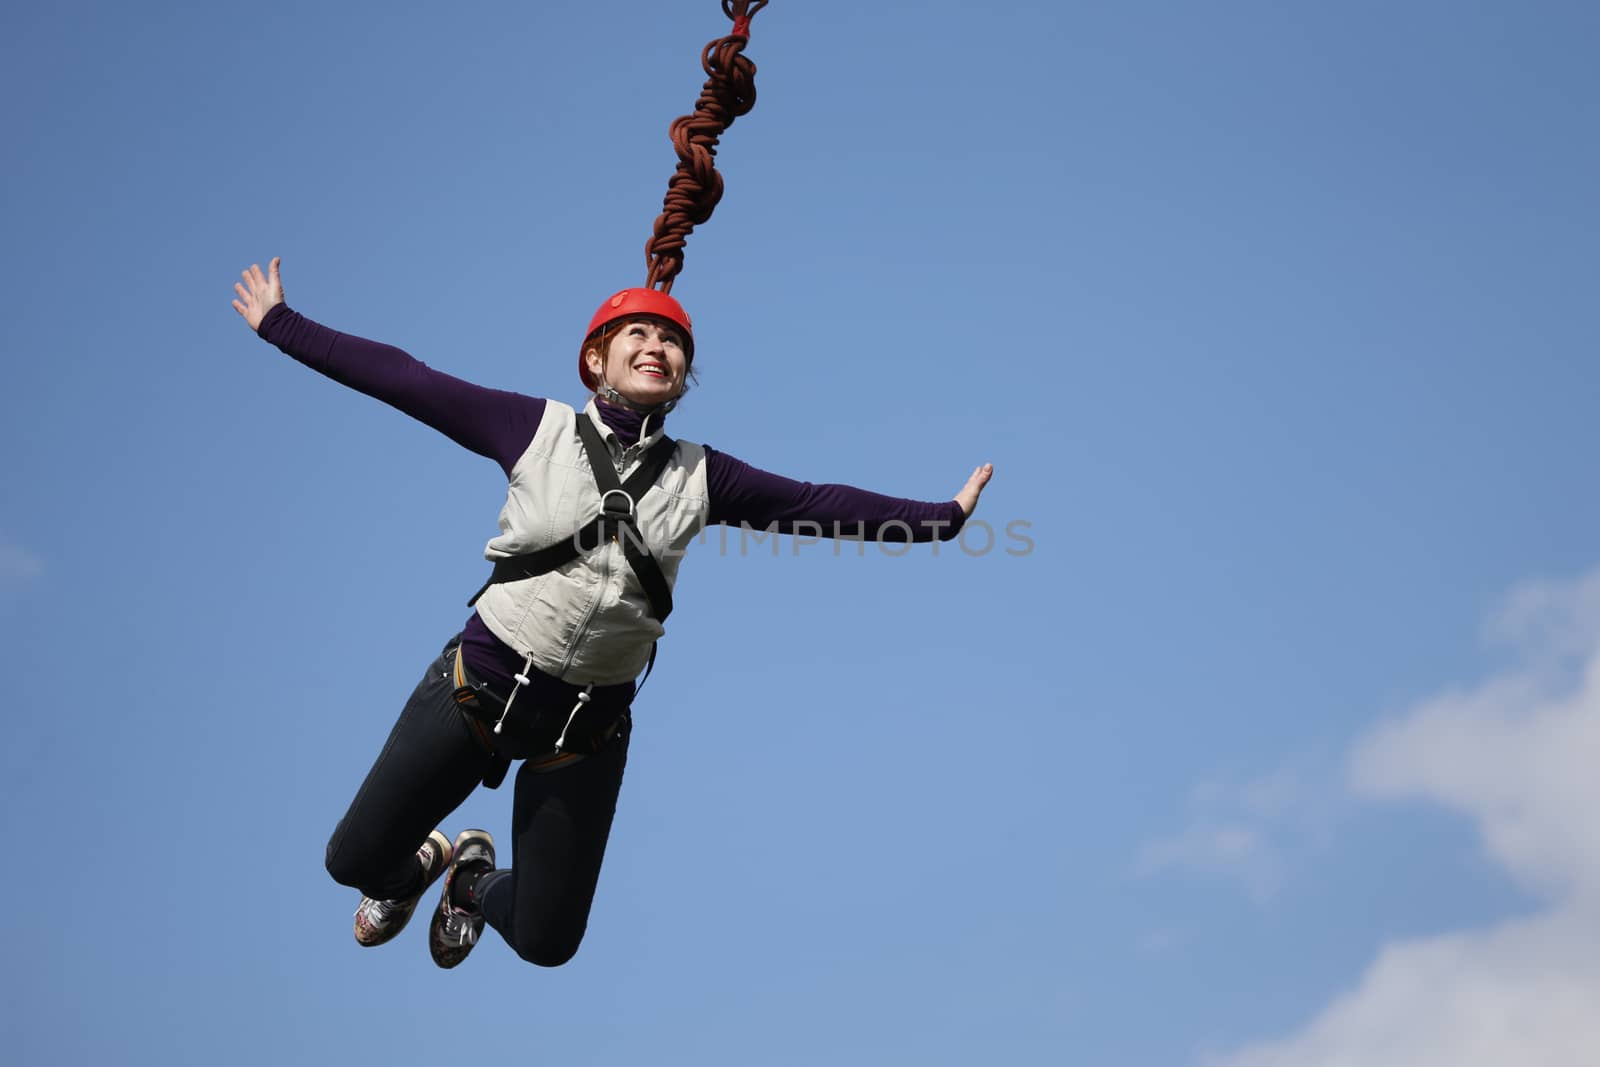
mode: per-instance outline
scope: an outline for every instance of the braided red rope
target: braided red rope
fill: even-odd
[[[654,222],[653,234],[646,245],[648,275],[646,286],[670,293],[674,279],[682,271],[685,242],[695,226],[709,220],[723,193],[723,179],[715,167],[715,152],[722,132],[732,125],[736,118],[749,112],[755,104],[755,64],[743,55],[752,18],[769,0],[722,0],[723,11],[734,21],[730,35],[709,42],[702,51],[701,64],[708,77],[693,113],[672,121],[669,131],[679,162],[664,199],[663,211]]]

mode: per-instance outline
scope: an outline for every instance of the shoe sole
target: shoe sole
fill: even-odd
[[[442,858],[437,870],[430,874],[419,896],[425,895],[431,885],[448,870],[454,858],[455,850],[451,841],[440,829],[434,829],[427,838],[435,844],[435,853]]]

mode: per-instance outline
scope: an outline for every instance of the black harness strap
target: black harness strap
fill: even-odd
[[[656,559],[652,556],[637,524],[636,503],[655,483],[671,457],[676,442],[664,436],[646,451],[639,467],[624,482],[616,473],[603,438],[586,413],[580,413],[577,422],[580,437],[602,499],[602,512],[570,536],[540,550],[496,561],[490,577],[468,603],[470,607],[493,584],[534,577],[550,572],[614,539],[620,543],[624,556],[642,586],[657,623],[664,622],[673,609],[670,588]]]
[[[603,439],[590,418],[579,419],[579,433],[602,497],[601,540],[608,536],[620,543],[625,557],[641,584],[658,623],[663,623],[673,608],[670,587],[637,526],[636,503],[654,484],[671,456],[675,443],[664,437],[648,450],[639,469],[624,482],[618,477]]]

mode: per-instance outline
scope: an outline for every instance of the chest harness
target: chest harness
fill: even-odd
[[[490,577],[468,602],[471,607],[492,585],[544,575],[604,546],[607,541],[616,541],[645,594],[653,619],[662,624],[673,610],[671,590],[659,564],[650,551],[638,524],[637,501],[653,486],[669,462],[677,443],[664,435],[643,453],[639,467],[625,480],[619,476],[604,440],[589,415],[580,412],[576,421],[580,439],[601,497],[601,512],[570,535],[542,549],[495,561]],[[514,675],[516,685],[506,699],[492,733],[500,736],[519,689],[530,684],[531,654],[527,655],[522,672]],[[554,745],[560,753],[575,717],[590,702],[594,684],[583,687]],[[647,680],[657,653],[653,644],[643,678]]]

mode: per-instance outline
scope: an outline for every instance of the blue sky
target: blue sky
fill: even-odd
[[[533,4],[83,5],[0,15],[0,86],[11,101],[2,208],[0,590],[13,735],[0,756],[12,874],[3,893],[0,1040],[24,1064],[413,1062],[463,1053],[581,1063],[1064,1063],[1217,1067],[1582,1065],[1598,1043],[1600,869],[1593,762],[1600,745],[1600,509],[1592,488],[1596,448],[1596,11],[1583,3],[884,4],[775,0],[754,22],[759,104],[723,138],[724,203],[691,241],[677,294],[696,318],[700,385],[671,426],[771,471],[928,499],[951,497],[977,462],[997,465],[979,517],[1027,524],[1032,551],[834,555],[829,545],[690,554],[660,664],[637,706],[638,732],[587,941],[573,964],[541,972],[490,939],[456,972],[432,967],[421,926],[374,952],[350,940],[353,896],[321,871],[323,846],[419,672],[464,619],[504,489],[499,469],[379,404],[325,381],[253,338],[227,304],[239,269],[281,254],[290,304],[329,326],[398,344],[437,368],[484,384],[580,402],[573,347],[599,299],[644,277],[642,249],[674,162],[665,128],[699,93],[698,49],[728,26],[716,3]],[[510,795],[480,791],[445,826],[508,829]]]

